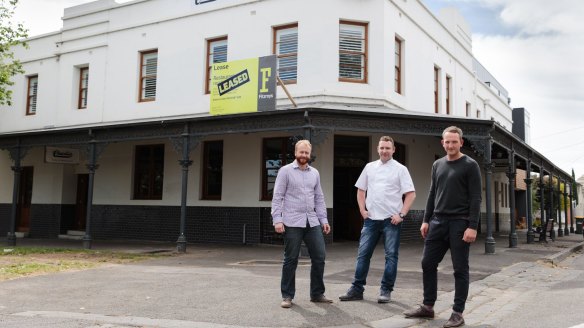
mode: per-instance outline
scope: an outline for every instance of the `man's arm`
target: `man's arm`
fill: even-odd
[[[366,208],[366,191],[361,189],[358,189],[357,194],[357,200],[360,212],[361,215],[363,219],[367,219],[369,216],[368,212]]]
[[[272,208],[271,213],[274,227],[276,232],[280,233],[284,232],[283,215],[283,203],[287,188],[287,182],[288,178],[286,170],[281,169],[277,175],[274,187],[272,201]]]

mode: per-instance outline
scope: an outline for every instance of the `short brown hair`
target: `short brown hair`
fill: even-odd
[[[447,133],[454,133],[458,134],[460,139],[462,140],[463,134],[462,130],[459,128],[455,126],[451,126],[449,127],[448,127],[443,131],[442,136],[444,139],[444,135]]]
[[[387,136],[382,136],[379,141],[381,142],[382,141],[388,142],[387,141],[392,143],[392,145],[394,145],[394,141],[391,137]]]

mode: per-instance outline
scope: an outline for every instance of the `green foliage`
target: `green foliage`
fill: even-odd
[[[28,37],[28,31],[21,23],[13,24],[12,19],[18,0],[0,0],[0,105],[11,105],[12,92],[9,87],[15,83],[10,79],[17,74],[24,73],[21,62],[15,59],[12,50],[13,47],[21,45],[26,47],[26,43],[23,39]]]

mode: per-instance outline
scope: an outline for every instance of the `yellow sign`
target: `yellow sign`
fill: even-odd
[[[210,115],[224,115],[260,111],[275,110],[276,96],[276,55],[228,62],[213,64],[211,75]]]

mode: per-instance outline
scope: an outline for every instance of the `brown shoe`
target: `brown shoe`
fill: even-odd
[[[465,323],[464,319],[461,314],[454,312],[451,315],[450,319],[443,325],[444,328],[459,327],[464,325]]]
[[[404,312],[404,314],[406,318],[425,318],[430,319],[434,318],[435,314],[433,309],[429,309],[424,305],[420,305],[419,307],[408,311]]]
[[[321,294],[321,295],[314,297],[313,296],[310,300],[311,302],[320,303],[333,303],[333,300],[327,298],[325,295]]]
[[[292,299],[290,298],[284,298],[281,303],[281,307],[284,308],[288,308],[292,307]]]

